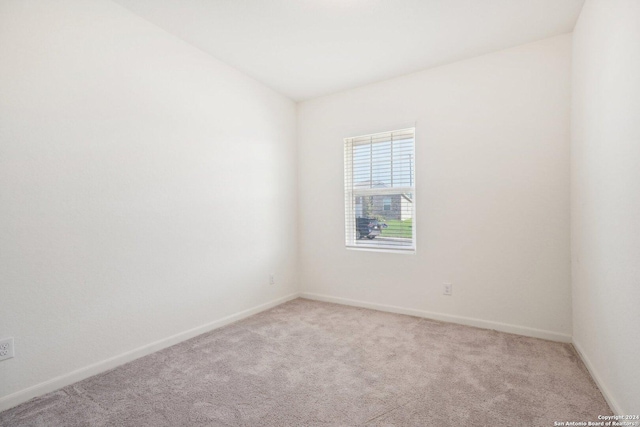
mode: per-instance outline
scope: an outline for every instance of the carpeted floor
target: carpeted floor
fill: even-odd
[[[553,426],[555,421],[596,421],[599,414],[612,414],[602,396],[570,345],[418,318],[301,299],[297,299],[239,322],[203,335],[0,413],[0,425],[7,426],[433,426]]]

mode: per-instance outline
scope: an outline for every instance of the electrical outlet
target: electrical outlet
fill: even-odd
[[[14,357],[14,343],[13,338],[3,338],[5,339],[0,339],[0,361],[2,360],[9,359]]]
[[[451,296],[452,294],[452,284],[450,283],[444,283],[443,288],[443,295]]]
[[[275,273],[271,273],[269,276],[269,283],[270,285],[274,285],[275,283]]]

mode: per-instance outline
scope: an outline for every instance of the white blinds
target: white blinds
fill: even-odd
[[[414,148],[415,144],[415,128],[400,130],[345,139],[345,235],[347,247],[411,251],[415,251],[415,170]]]

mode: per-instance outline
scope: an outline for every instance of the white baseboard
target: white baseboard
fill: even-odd
[[[300,297],[315,300],[378,310],[382,311],[408,315],[459,324],[510,333],[560,342],[571,343],[572,339],[571,335],[550,331],[486,320],[413,309],[349,299],[305,292],[301,292]]]
[[[623,410],[613,397],[610,391],[603,382],[601,377],[596,370],[580,344],[574,340],[573,345],[592,377],[597,385],[610,408],[615,415],[625,415],[630,413]]]
[[[596,383],[613,412],[618,415],[625,414],[615,400],[579,344],[568,335],[549,331],[497,322],[393,306],[324,295],[302,292],[289,295],[177,334],[57,377],[4,397],[0,398],[0,411],[6,410],[36,397],[59,389],[66,386],[111,369],[186,340],[266,310],[299,297],[315,300],[328,302],[426,318],[528,336],[562,342],[571,342]]]
[[[299,293],[294,293],[223,318],[171,336],[93,364],[54,378],[0,398],[0,412],[18,405],[36,397],[53,391],[124,364],[199,335],[221,327],[274,307],[298,297]]]

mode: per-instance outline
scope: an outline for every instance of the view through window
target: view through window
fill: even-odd
[[[350,138],[345,138],[345,234],[347,247],[408,251],[415,251],[415,178],[415,163],[414,154],[415,128],[406,129]]]

